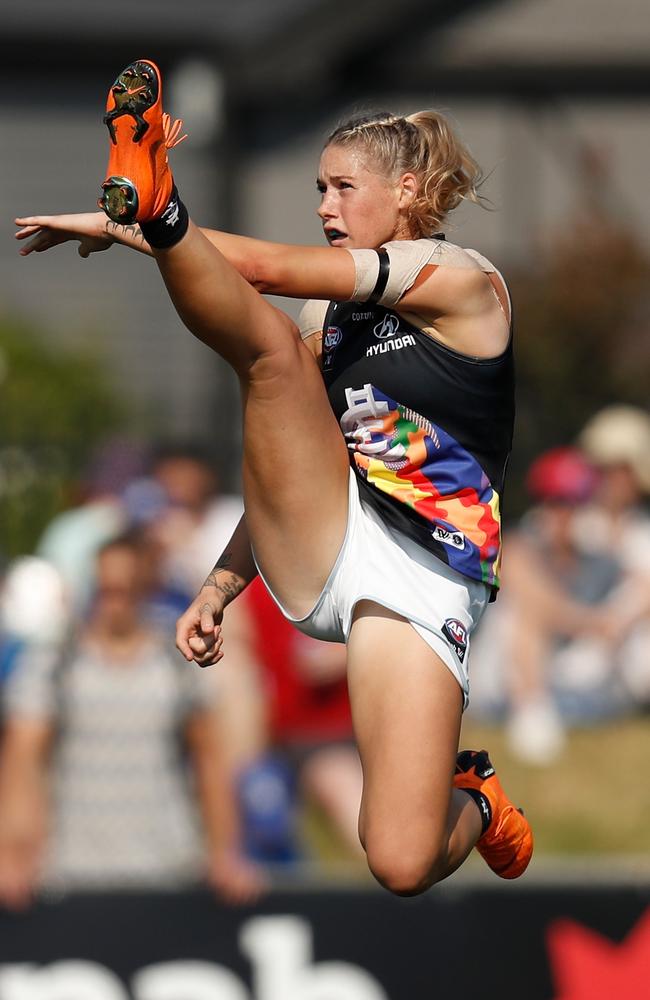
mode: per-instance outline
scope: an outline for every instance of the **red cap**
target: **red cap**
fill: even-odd
[[[596,481],[596,473],[580,451],[571,447],[560,447],[545,452],[534,461],[530,467],[526,479],[526,487],[533,499],[541,501],[558,501],[568,503],[579,503],[591,497]]]

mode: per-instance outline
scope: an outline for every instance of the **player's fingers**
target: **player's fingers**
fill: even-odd
[[[205,634],[213,633],[218,626],[215,620],[216,614],[216,609],[213,604],[206,602],[200,607],[200,625],[201,631]]]
[[[190,636],[194,633],[197,624],[195,619],[191,616],[184,615],[177,621],[176,632],[176,645],[178,649],[189,663],[194,659],[194,653],[189,643]]]
[[[19,250],[19,255],[26,256],[33,252],[41,252],[51,246],[51,242],[42,234],[39,234],[32,238],[29,243],[28,243]]]
[[[196,635],[190,637],[188,641],[190,647],[196,655],[203,657],[210,656],[215,652],[221,649],[223,642],[223,637],[215,630],[212,634],[200,636]]]
[[[46,216],[32,216],[30,217],[19,217],[14,220],[15,224],[22,227],[32,226],[39,228],[50,225],[56,221],[56,217]]]
[[[15,233],[15,239],[22,240],[27,238],[39,231],[41,227],[37,225],[26,225],[19,230],[19,231]],[[16,224],[20,224],[19,220],[16,220]]]
[[[215,644],[213,640],[213,636],[194,635],[189,637],[188,643],[194,654],[202,656],[213,649]]]
[[[202,669],[216,665],[223,657],[223,653],[220,649],[218,652],[214,652],[209,656],[202,658],[194,658],[197,665]]]
[[[199,666],[204,667],[213,665],[221,659],[223,655],[222,649],[223,641],[220,636],[213,644],[209,644],[206,649],[201,649],[201,641],[200,637],[194,637],[189,640],[191,647],[194,651],[193,659]]]
[[[19,217],[14,220],[16,225],[21,226],[35,226],[41,228],[47,228],[57,230],[65,230],[73,228],[74,224],[80,217],[79,215],[69,214],[62,214],[60,215],[47,215],[39,216]]]

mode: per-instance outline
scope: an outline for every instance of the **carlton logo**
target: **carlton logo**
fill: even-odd
[[[395,335],[399,329],[399,320],[394,314],[386,314],[380,323],[374,326],[373,330],[374,334],[378,339],[383,340],[387,339]]]
[[[464,624],[457,619],[447,619],[442,628],[442,632],[456,653],[460,662],[462,663],[466,654],[468,638],[467,630]]]

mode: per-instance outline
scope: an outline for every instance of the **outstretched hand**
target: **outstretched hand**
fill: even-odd
[[[224,606],[224,593],[213,586],[204,586],[197,597],[182,616],[178,619],[176,629],[176,646],[188,662],[194,661],[201,667],[211,666],[223,658],[221,626]]]
[[[106,233],[105,228],[106,216],[101,212],[63,215],[22,217],[15,220],[16,225],[21,227],[15,235],[16,240],[29,240],[19,251],[21,256],[27,256],[33,252],[40,253],[53,247],[72,240],[79,240],[78,254],[85,259],[92,253],[106,250],[115,242]]]

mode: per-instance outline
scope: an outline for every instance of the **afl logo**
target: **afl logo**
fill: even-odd
[[[445,637],[456,653],[460,662],[463,663],[467,648],[467,630],[463,623],[457,619],[446,619],[442,627],[442,632]]]
[[[399,320],[394,314],[386,314],[380,323],[374,326],[373,331],[375,336],[381,340],[387,339],[393,336],[398,332],[399,326]]]
[[[333,326],[329,326],[325,335],[323,344],[324,350],[328,351],[333,350],[339,345],[342,339],[342,332],[340,328]]]

